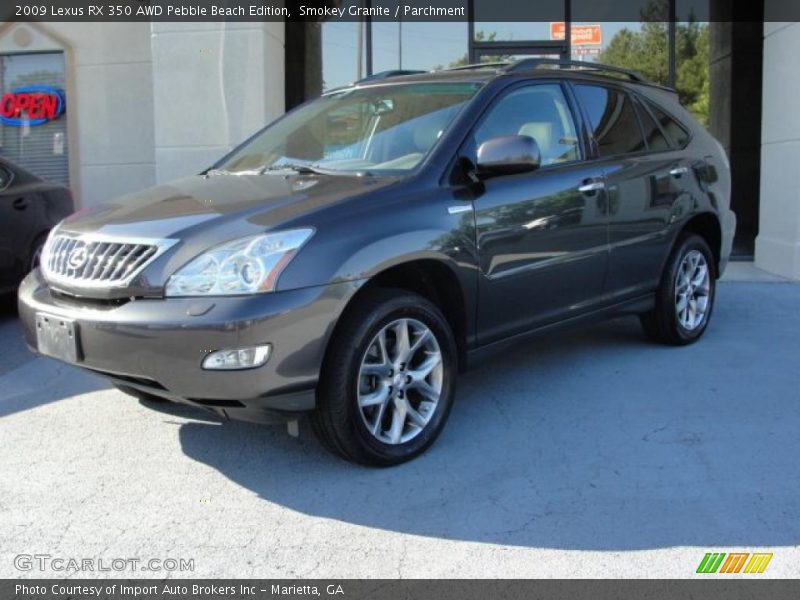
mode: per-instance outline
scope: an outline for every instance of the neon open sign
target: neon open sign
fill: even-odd
[[[63,92],[56,88],[45,85],[32,85],[18,88],[8,93],[4,94],[0,100],[0,122],[6,125],[16,126],[31,125],[40,125],[59,117],[65,111],[65,100]]]

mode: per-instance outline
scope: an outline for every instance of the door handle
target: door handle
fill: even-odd
[[[672,176],[676,178],[680,178],[681,176],[685,174],[689,171],[688,167],[682,166],[684,167],[677,167],[670,170],[669,173]]]
[[[601,181],[592,181],[582,184],[578,189],[578,191],[584,194],[590,195],[600,190],[605,189],[605,183]]]
[[[14,209],[19,210],[23,210],[27,208],[29,204],[28,198],[22,197],[13,201],[12,205]]]

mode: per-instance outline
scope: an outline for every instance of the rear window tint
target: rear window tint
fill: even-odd
[[[689,134],[686,128],[679,123],[673,118],[667,114],[656,105],[646,100],[646,103],[661,126],[668,136],[673,141],[674,145],[682,148],[686,146],[689,140]]]
[[[601,157],[605,157],[638,152],[646,149],[644,138],[632,101],[627,94],[613,89],[592,85],[577,85],[576,89],[587,111],[594,136],[598,144],[598,152]]]
[[[650,150],[655,151],[662,151],[670,149],[670,144],[659,126],[656,122],[651,114],[641,105],[637,104],[637,108],[641,121],[647,143]]]

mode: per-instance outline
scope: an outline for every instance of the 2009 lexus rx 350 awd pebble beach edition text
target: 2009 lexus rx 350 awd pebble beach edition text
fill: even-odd
[[[730,170],[723,149],[679,104],[675,92],[652,84],[633,73],[601,66],[531,59],[513,63],[375,79],[331,92],[292,111],[251,138],[203,173],[132,194],[69,217],[50,233],[38,268],[24,280],[19,292],[20,315],[29,345],[40,353],[104,375],[125,392],[192,404],[231,418],[260,421],[293,420],[306,411],[323,444],[348,460],[390,466],[419,455],[437,438],[453,405],[457,372],[510,342],[558,325],[624,314],[639,314],[645,332],[655,340],[679,346],[697,341],[708,325],[715,299],[715,283],[728,262],[736,220],[729,208]]]

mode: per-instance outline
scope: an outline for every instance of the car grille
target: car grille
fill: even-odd
[[[59,234],[48,240],[42,259],[42,267],[45,278],[53,282],[82,287],[116,287],[126,285],[161,253],[175,242],[171,240],[120,240],[94,239],[90,236],[74,236]]]

